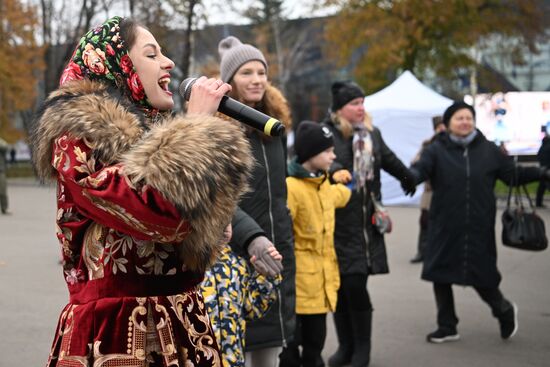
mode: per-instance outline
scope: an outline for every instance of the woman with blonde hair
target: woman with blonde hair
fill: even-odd
[[[252,151],[251,156],[255,162],[248,184],[250,189],[241,199],[232,222],[233,230],[231,246],[235,252],[246,257],[254,256],[255,260],[254,265],[257,270],[269,276],[273,276],[282,270],[282,278],[277,301],[263,318],[246,323],[246,366],[274,367],[278,365],[278,357],[282,350],[282,346],[292,340],[295,326],[295,260],[293,248],[292,223],[287,206],[286,175],[286,146],[285,137],[270,137],[249,128],[243,128]],[[291,123],[289,106],[282,93],[268,82],[268,65],[262,52],[257,48],[249,44],[243,44],[237,37],[230,36],[220,41],[219,46],[221,79],[232,86],[229,96],[245,104],[281,121],[289,132]],[[273,244],[282,256],[282,263],[274,260],[268,253]]]
[[[375,209],[374,201],[381,201],[380,169],[384,170],[401,181],[403,187],[406,193],[414,193],[414,182],[408,169],[386,145],[379,130],[372,124],[372,120],[363,107],[364,93],[360,86],[350,81],[339,81],[332,84],[332,103],[330,116],[322,123],[334,133],[336,159],[330,169],[332,181],[348,184],[352,191],[352,196],[346,207],[336,210],[335,246],[338,259],[341,282],[336,310],[334,317],[339,344],[337,352],[329,358],[329,366],[342,366],[350,363],[354,367],[364,367],[370,364],[372,313],[372,306],[367,287],[367,279],[369,275],[389,273],[383,234],[385,230],[374,225],[372,219]]]

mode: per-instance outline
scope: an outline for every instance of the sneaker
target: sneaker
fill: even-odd
[[[427,341],[433,343],[443,343],[447,342],[456,341],[460,339],[460,338],[459,334],[455,331],[451,331],[443,329],[438,328],[437,330],[427,335]]]
[[[512,304],[512,308],[505,312],[499,319],[501,337],[506,340],[512,338],[516,334],[518,327],[518,318],[517,320],[518,310],[516,304]]]

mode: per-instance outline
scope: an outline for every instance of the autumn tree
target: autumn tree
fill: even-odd
[[[430,72],[443,79],[456,79],[459,73],[477,70],[484,50],[489,44],[498,46],[503,51],[502,55],[514,63],[522,63],[525,52],[538,52],[537,44],[546,38],[545,2],[537,0],[404,0],[399,1],[381,0],[324,0],[323,5],[339,6],[340,12],[332,18],[326,32],[329,48],[342,65],[350,65],[357,80],[369,91],[376,91],[395,78],[396,73],[405,70],[410,70],[421,78]]]
[[[33,107],[35,99],[37,82],[42,65],[42,49],[38,46],[34,35],[39,23],[36,14],[36,8],[29,6],[25,6],[20,0],[0,0],[0,52],[1,56],[0,61],[0,133],[8,142],[13,143],[24,135],[13,127],[13,123],[16,113]]]

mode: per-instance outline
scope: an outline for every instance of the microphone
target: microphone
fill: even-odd
[[[225,95],[222,98],[218,107],[218,111],[241,122],[261,131],[265,134],[271,136],[279,136],[283,135],[285,131],[285,127],[280,121]],[[189,100],[191,93],[192,86],[196,82],[197,78],[187,78],[179,85],[179,93],[187,101]]]

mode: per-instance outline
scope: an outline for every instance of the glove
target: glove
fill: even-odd
[[[256,270],[261,274],[265,276],[275,277],[276,275],[280,274],[283,268],[281,260],[276,260],[270,255],[269,248],[274,246],[268,238],[264,236],[258,236],[251,241],[248,247],[248,254],[256,258],[253,264]]]
[[[349,171],[345,169],[340,169],[342,170],[335,171],[332,175],[332,180],[337,183],[345,184],[349,183],[352,179],[352,175]]]
[[[408,173],[401,181],[401,186],[405,194],[412,197],[416,191],[416,184],[414,179],[412,175]]]

